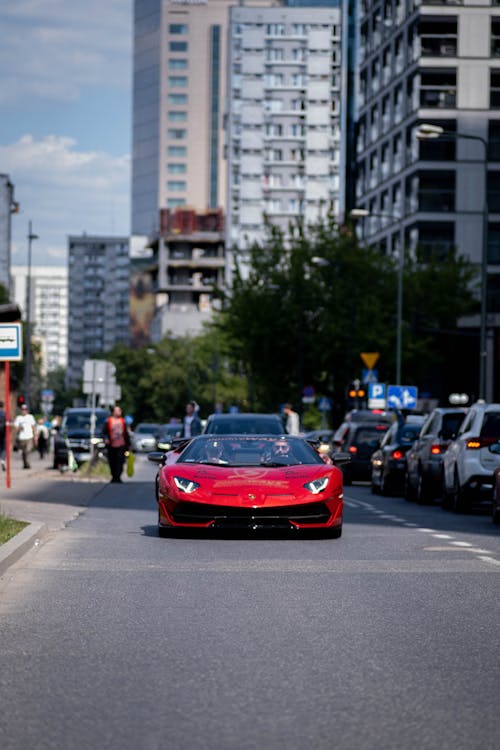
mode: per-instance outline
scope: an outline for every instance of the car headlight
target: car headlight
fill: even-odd
[[[316,479],[303,485],[304,487],[313,494],[318,494],[326,489],[329,481],[329,477],[321,477],[323,478]]]
[[[174,476],[174,482],[178,489],[185,493],[189,494],[193,492],[200,487],[200,484],[192,480],[187,479],[182,477]]]
[[[158,449],[163,450],[169,450],[171,447],[171,443],[169,442],[158,442],[157,445]]]

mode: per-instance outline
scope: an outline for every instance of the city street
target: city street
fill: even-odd
[[[372,496],[367,483],[346,487],[344,532],[341,540],[261,536],[189,536],[165,540],[157,537],[153,480],[156,467],[138,455],[136,476],[122,485],[88,486],[92,501],[68,526],[51,534],[13,566],[0,582],[0,733],[2,750],[113,749],[303,750],[310,749],[361,750],[492,749],[500,746],[498,632],[500,620],[500,533],[487,515],[455,515],[436,506],[422,507],[397,497]],[[47,498],[52,479],[39,483]]]

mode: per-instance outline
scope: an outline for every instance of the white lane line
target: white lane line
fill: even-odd
[[[461,541],[452,541],[449,543],[455,546],[467,548],[473,547],[474,545],[470,543]]]
[[[495,559],[484,555],[479,555],[478,558],[479,559],[485,562],[487,562],[495,565],[500,566],[500,560]]]
[[[438,539],[453,539],[453,537],[449,535],[445,534],[433,534],[434,537]]]
[[[429,533],[433,534],[436,533],[435,530],[431,529],[418,527],[417,530],[420,532],[425,533]]]

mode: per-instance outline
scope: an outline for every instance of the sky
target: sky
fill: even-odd
[[[16,0],[12,2],[0,2],[0,25],[2,40],[0,47],[0,172],[9,175],[20,211],[12,216],[12,265],[27,265],[29,222],[38,238],[32,242],[32,265],[65,265],[67,258],[67,236],[74,234],[128,235],[130,230],[131,100],[132,74],[132,26],[133,0]]]

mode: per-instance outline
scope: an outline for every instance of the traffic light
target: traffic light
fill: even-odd
[[[347,401],[348,407],[353,408],[360,408],[363,404],[364,400],[366,397],[366,390],[364,386],[358,381],[353,381],[348,385],[347,390]]]
[[[18,395],[17,399],[17,403],[18,407],[25,405],[26,401],[25,402],[25,397],[22,395]]]

